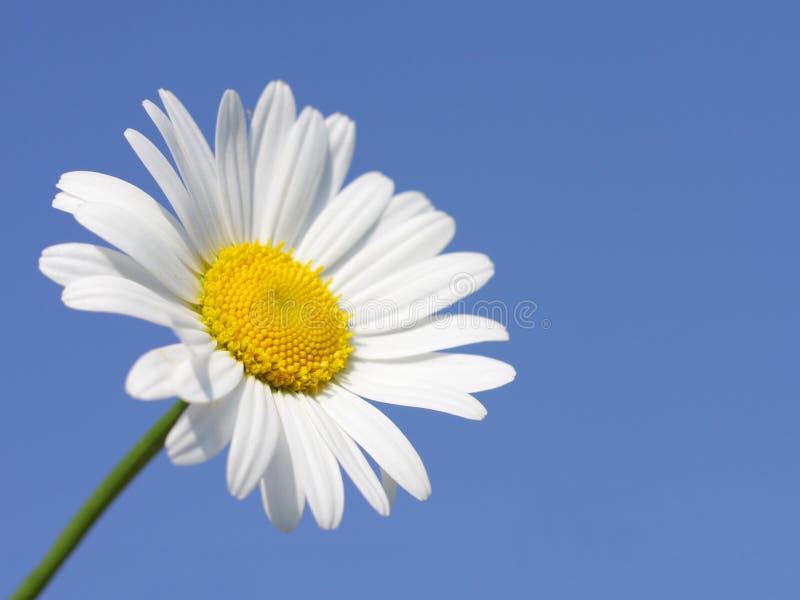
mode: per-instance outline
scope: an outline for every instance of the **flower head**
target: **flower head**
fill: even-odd
[[[213,152],[191,116],[171,92],[160,91],[166,113],[151,102],[143,103],[169,149],[173,164],[144,135],[129,129],[125,136],[172,206],[172,213],[137,187],[108,175],[76,171],[61,176],[53,206],[74,216],[77,221],[118,250],[89,244],[61,244],[45,249],[39,262],[42,273],[63,286],[63,302],[74,309],[125,314],[171,328],[180,342],[146,352],[132,367],[125,386],[133,397],[151,401],[177,396],[191,404],[165,440],[169,458],[179,466],[204,462],[228,446],[227,485],[234,497],[243,498],[259,486],[266,514],[278,528],[288,531],[297,525],[306,502],[321,528],[334,528],[339,524],[345,503],[340,466],[377,512],[388,515],[397,483],[419,500],[430,495],[430,481],[420,458],[405,436],[371,401],[438,410],[471,419],[481,419],[487,411],[470,393],[503,385],[515,377],[511,366],[484,356],[440,352],[475,342],[508,339],[501,324],[478,316],[435,314],[478,289],[493,275],[493,264],[478,253],[441,253],[454,235],[454,221],[417,192],[394,193],[393,181],[378,172],[366,173],[342,188],[354,149],[355,125],[340,113],[325,118],[310,107],[297,114],[293,96],[286,83],[272,82],[261,95],[249,124],[237,93],[227,90],[220,104]],[[379,464],[382,482],[367,461],[364,450]]]

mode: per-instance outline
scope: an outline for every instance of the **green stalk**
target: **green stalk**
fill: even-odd
[[[77,546],[95,522],[113,501],[163,447],[167,434],[188,405],[180,400],[162,416],[113,469],[96,489],[70,521],[42,560],[11,596],[10,600],[29,600],[37,597],[67,558]]]

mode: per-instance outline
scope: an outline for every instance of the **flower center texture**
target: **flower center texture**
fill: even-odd
[[[348,314],[340,309],[336,298],[329,289],[330,280],[324,281],[319,277],[323,267],[312,268],[311,261],[305,264],[298,262],[281,245],[262,244],[257,242],[240,244],[224,248],[204,274],[199,309],[203,322],[220,348],[226,350],[244,365],[246,372],[275,388],[314,393],[346,366],[348,356],[353,349],[349,343]]]

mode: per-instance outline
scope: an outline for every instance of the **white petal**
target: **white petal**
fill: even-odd
[[[284,532],[288,532],[294,529],[299,522],[302,515],[305,502],[305,496],[293,457],[290,451],[282,426],[279,431],[279,436],[274,453],[260,482],[260,489],[263,507],[267,515],[275,527]]]
[[[328,131],[329,145],[332,163],[332,170],[331,189],[334,194],[340,189],[349,169],[355,147],[355,124],[347,116],[335,113],[326,118],[326,126]]]
[[[250,148],[253,178],[253,198],[251,239],[257,239],[261,232],[269,229],[272,225],[265,222],[268,215],[273,215],[272,204],[281,200],[268,196],[269,188],[278,159],[290,130],[296,118],[296,110],[294,98],[288,85],[280,81],[274,81],[267,86],[259,99],[253,114],[251,129]]]
[[[39,260],[39,267],[43,274],[60,285],[65,286],[79,279],[103,275],[114,276],[128,279],[170,298],[174,297],[170,292],[135,261],[128,256],[112,249],[91,244],[77,243],[66,243],[52,246],[44,249]]]
[[[451,240],[455,232],[455,224],[452,218],[440,211],[432,211],[414,217],[389,230],[361,248],[338,268],[328,273],[333,278],[331,289],[336,293],[348,297],[368,287],[392,274],[420,261],[435,256],[444,249]]]
[[[193,315],[190,309],[178,303],[168,300],[146,287],[130,280],[114,276],[94,276],[77,280],[66,286],[62,293],[62,300],[69,308],[94,312],[105,312],[125,315],[145,320],[166,327],[170,327],[175,316],[192,319]]]
[[[124,210],[126,214],[134,214],[138,222],[145,222],[157,238],[188,267],[195,270],[199,269],[197,259],[190,247],[186,233],[181,224],[163,207],[141,189],[121,179],[100,173],[82,171],[63,174],[56,185],[72,199],[66,202],[61,202],[60,208],[65,209],[70,208],[69,212],[76,214],[85,203],[94,203],[111,206]]]
[[[392,359],[413,356],[475,343],[491,341],[508,341],[508,334],[504,326],[496,321],[473,315],[457,314],[459,315],[437,315],[410,329],[399,331],[384,335],[368,336],[358,336],[354,338],[354,349],[353,356],[360,359]]]
[[[430,495],[431,489],[427,473],[419,456],[402,432],[380,411],[356,395],[338,386],[329,385],[316,397],[321,405],[340,427],[371,455],[380,466],[384,469],[405,489],[417,499],[424,500]]]
[[[414,191],[410,191],[397,194],[390,203],[372,235],[374,239],[380,238],[383,234],[397,226],[419,215],[425,214],[434,210],[434,207],[428,198],[420,192]]]
[[[175,388],[179,397],[190,403],[208,403],[218,399],[229,393],[239,384],[243,377],[243,365],[232,357],[227,351],[213,349],[215,345],[212,341],[206,352],[194,354],[187,360],[178,365],[173,374]]]
[[[204,135],[186,108],[172,92],[161,88],[159,94],[170,120],[173,124],[179,142],[184,149],[191,149],[190,155],[196,155],[203,167],[211,167],[214,161],[213,154]],[[209,170],[205,175],[212,175],[214,170]]]
[[[180,260],[178,250],[174,244],[162,237],[147,218],[137,213],[113,205],[88,202],[79,207],[75,214],[76,220],[89,230],[129,255],[159,280],[162,284],[179,297],[191,302],[196,301],[200,290],[198,277]]]
[[[226,90],[219,108],[215,143],[217,176],[219,182],[221,203],[226,207],[232,229],[231,234],[233,241],[240,242],[249,239],[251,217],[250,213],[252,204],[250,162],[248,146],[247,127],[244,110],[238,95],[232,90]]]
[[[228,488],[231,494],[237,498],[243,499],[254,489],[263,475],[274,453],[280,434],[280,423],[271,390],[255,378],[247,376],[242,386],[237,417],[228,458],[226,475]]]
[[[407,380],[401,377],[391,378],[392,372],[385,369],[373,369],[371,362],[362,362],[357,365],[350,365],[346,373],[339,373],[336,380],[341,386],[358,395],[374,401],[439,411],[469,419],[480,420],[486,416],[486,410],[476,398],[454,387],[427,383],[413,379]]]
[[[132,184],[113,176],[97,172],[87,171],[73,171],[62,174],[55,186],[63,192],[73,198],[80,204],[90,202],[108,204],[135,211],[155,221],[164,220],[173,226],[177,223],[172,216],[151,197],[145,192]]]
[[[355,370],[367,369],[378,378],[394,381],[415,381],[451,387],[470,393],[492,389],[505,385],[515,379],[515,371],[512,366],[496,359],[478,355],[450,353],[431,353],[424,355],[401,359],[382,361],[365,361],[354,358],[349,361]]]
[[[393,182],[379,173],[373,172],[360,176],[339,193],[322,211],[309,228],[297,248],[296,257],[301,263],[311,260],[317,265],[332,265],[362,238],[382,214],[393,192]]]
[[[463,252],[441,255],[421,262],[384,279],[364,290],[347,298],[348,308],[354,315],[350,322],[351,331],[358,334],[379,333],[412,326],[420,320],[470,295],[483,286],[494,273],[493,263],[484,254]]]
[[[198,230],[203,232],[201,246],[197,248],[206,262],[212,262],[214,249],[218,248],[218,237],[216,224],[213,220],[211,209],[208,204],[207,194],[202,193],[202,178],[197,172],[201,166],[193,163],[186,155],[180,143],[175,128],[167,115],[156,105],[148,100],[144,100],[143,106],[162,136],[167,145],[180,174],[183,184],[189,195],[189,209],[196,215],[195,219],[199,226]]]
[[[381,468],[380,471],[382,485],[391,507],[395,503],[398,487],[397,483],[385,470]]]
[[[165,90],[159,90],[159,94],[167,112],[166,116],[155,104],[146,101],[143,106],[158,128],[168,146],[188,192],[191,196],[208,232],[210,246],[216,248],[225,244],[229,224],[225,220],[226,212],[221,210],[218,194],[214,158],[206,140],[189,113],[173,94]]]
[[[278,393],[276,403],[293,459],[311,510],[319,526],[324,529],[331,529],[337,527],[341,519],[344,505],[344,495],[342,478],[337,461],[320,437],[302,406],[302,399],[291,393]]]
[[[382,486],[360,449],[352,440],[321,407],[315,399],[305,397],[304,407],[321,437],[362,494],[372,507],[383,516],[389,515],[390,503]]]
[[[141,356],[131,368],[126,379],[125,386],[126,392],[133,397],[145,400],[152,400],[168,398],[178,395],[174,380],[174,372],[178,366],[189,359],[191,355],[189,350],[184,344],[180,343],[153,349]]]
[[[74,214],[77,209],[84,202],[80,198],[64,192],[57,193],[52,202],[52,206],[57,209],[70,214]]]
[[[231,394],[210,404],[193,404],[188,407],[170,431],[165,442],[167,453],[172,462],[177,465],[193,465],[207,461],[219,453],[231,441],[238,405],[238,396]]]
[[[291,246],[302,227],[324,184],[323,177],[329,158],[327,144],[327,132],[321,116],[315,109],[306,108],[292,127],[276,163],[266,195],[268,199],[264,207],[264,213],[261,218],[261,229],[258,233],[259,240],[263,242],[270,240],[274,243],[284,242]]]
[[[207,354],[216,348],[216,344],[208,332],[205,325],[197,313],[191,312],[188,314],[175,316],[172,320],[170,326],[173,332],[183,344],[187,346],[191,355],[196,356]]]
[[[202,214],[198,209],[196,201],[191,197],[180,178],[167,159],[151,141],[139,132],[129,128],[124,134],[132,148],[158,185],[175,211],[179,218],[200,257],[207,262],[211,261],[214,249],[212,241]],[[164,114],[157,111],[163,119],[162,125],[171,135],[172,127]]]

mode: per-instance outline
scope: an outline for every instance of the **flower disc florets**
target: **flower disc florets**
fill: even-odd
[[[293,259],[290,252],[283,251],[282,245],[274,246],[257,242],[240,244],[224,248],[204,274],[199,309],[203,321],[220,348],[227,350],[244,365],[246,372],[275,388],[314,393],[346,366],[348,356],[353,349],[349,343],[348,314],[341,310],[335,297],[320,276],[323,267],[312,268],[311,263],[303,264]]]

